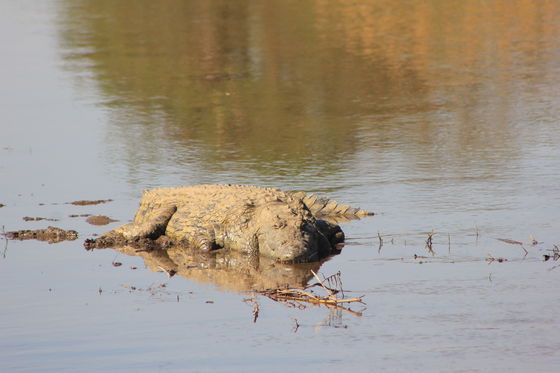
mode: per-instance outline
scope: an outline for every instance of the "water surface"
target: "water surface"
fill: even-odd
[[[554,371],[560,362],[557,281],[560,261],[543,260],[560,241],[558,212],[560,207],[560,90],[560,8],[555,2],[497,1],[478,2],[214,1],[121,2],[85,1],[7,1],[0,4],[2,57],[0,96],[0,223],[7,230],[45,228],[48,224],[79,231],[80,240],[50,245],[34,241],[0,241],[0,287],[3,297],[0,324],[0,369],[4,371],[268,371],[310,370],[490,372]],[[244,183],[314,192],[379,213],[376,217],[341,224],[349,240],[343,252],[317,269],[327,275],[339,271],[349,295],[364,295],[366,305],[351,307],[363,316],[319,307],[291,308],[259,296],[260,314],[255,324],[244,278],[227,284],[202,277],[168,276],[140,258],[111,250],[84,251],[81,241],[131,219],[143,188],[204,183]],[[101,227],[87,224],[82,214],[103,214],[120,221]],[[111,198],[113,202],[89,206],[69,205],[70,200]],[[52,218],[58,221],[23,221],[24,216]],[[432,254],[426,247],[426,238],[433,231]],[[524,246],[505,243],[497,238],[521,241]],[[530,246],[531,235],[540,243]]]

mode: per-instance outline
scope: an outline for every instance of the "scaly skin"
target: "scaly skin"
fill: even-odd
[[[332,254],[338,253],[344,240],[344,234],[338,225],[322,220],[315,219],[314,213],[323,216],[330,214],[336,218],[355,218],[369,214],[363,210],[355,209],[322,199],[319,204],[316,197],[299,193],[283,192],[277,189],[235,185],[202,185],[197,186],[174,188],[162,188],[145,191],[133,222],[119,227],[98,239],[85,244],[94,247],[99,239],[99,246],[109,246],[113,243],[121,244],[146,239],[156,239],[163,236],[174,243],[205,250],[224,248],[254,254],[260,254],[282,262],[311,262]]]

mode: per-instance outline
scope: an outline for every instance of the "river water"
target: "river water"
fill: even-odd
[[[80,239],[54,244],[36,241],[1,240],[0,255],[0,370],[12,372],[55,371],[265,371],[494,372],[556,372],[560,363],[558,280],[560,263],[553,250],[560,242],[560,5],[556,2],[504,1],[238,1],[7,1],[0,2],[1,85],[0,100],[0,223],[5,231],[55,226],[79,231]],[[308,191],[376,212],[376,216],[341,224],[348,242],[341,254],[313,267],[325,276],[339,272],[348,296],[362,296],[365,304],[351,305],[351,311],[315,306],[293,307],[247,292],[269,274],[217,269],[169,277],[148,259],[112,250],[84,251],[82,241],[132,219],[143,189],[205,183],[240,183]],[[303,267],[270,267],[302,283],[310,279]],[[87,224],[85,214],[108,216],[119,221],[105,226]],[[112,199],[99,205],[75,206],[67,201]],[[25,216],[54,219],[24,222]]]

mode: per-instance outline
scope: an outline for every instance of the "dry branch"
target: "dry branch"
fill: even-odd
[[[342,283],[340,279],[340,271],[322,280],[314,271],[311,271],[313,275],[319,282],[311,284],[302,289],[298,288],[271,289],[256,291],[257,294],[263,295],[274,301],[282,302],[294,307],[305,308],[305,303],[317,305],[323,305],[348,311],[358,316],[362,314],[351,310],[341,305],[345,304],[358,302],[364,304],[362,300],[363,296],[352,298],[345,298],[342,289]],[[320,286],[326,293],[326,295],[321,295],[313,293],[309,289],[316,286]],[[339,289],[332,288],[334,282]],[[342,297],[336,297],[340,293]],[[329,286],[325,285],[326,282]]]
[[[497,240],[510,244],[515,245],[520,245],[523,250],[524,250],[525,254],[525,257],[528,253],[529,252],[525,249],[524,244],[525,243],[521,242],[510,239],[497,238]]]
[[[497,240],[510,244],[517,245],[523,245],[523,243],[521,242],[510,239],[508,239],[498,238]]]

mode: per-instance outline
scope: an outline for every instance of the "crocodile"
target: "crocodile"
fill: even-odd
[[[301,192],[282,191],[278,189],[244,185],[218,184],[154,189],[144,191],[133,222],[118,227],[95,239],[86,240],[85,245],[87,249],[127,245],[145,246],[153,247],[154,242],[166,246],[181,245],[205,251],[223,248],[251,254],[259,254],[281,262],[312,262],[340,252],[344,242],[344,233],[336,222],[340,220],[356,219],[373,214],[361,209],[342,205],[334,201]]]

